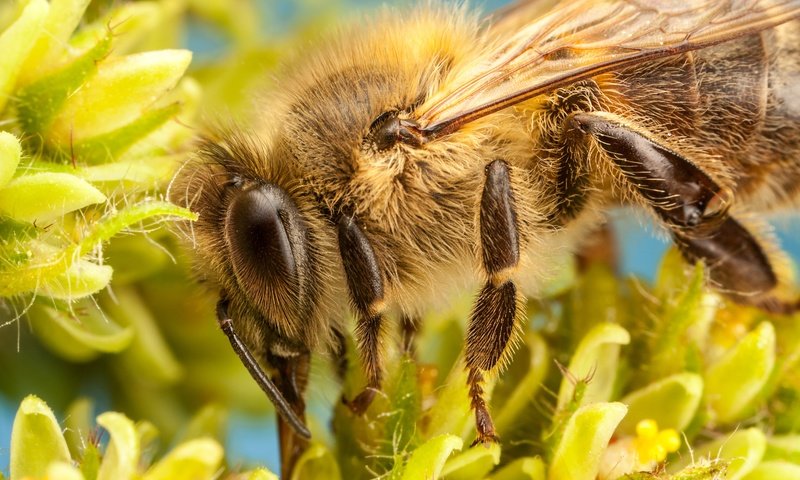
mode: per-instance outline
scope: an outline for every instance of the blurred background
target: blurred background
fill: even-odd
[[[125,236],[111,242],[106,252],[128,260],[132,265],[114,265],[116,271],[130,274],[98,298],[99,308],[123,310],[117,314],[128,318],[142,339],[118,355],[59,351],[59,347],[31,332],[36,328],[25,321],[5,323],[11,309],[0,320],[0,372],[0,471],[8,472],[8,444],[14,412],[24,396],[33,392],[47,401],[60,419],[76,411],[75,398],[90,398],[95,412],[121,408],[134,419],[147,418],[156,423],[167,443],[197,433],[192,430],[219,429],[218,435],[227,439],[227,454],[232,465],[265,464],[277,471],[277,450],[273,415],[266,400],[230,351],[212,316],[214,299],[186,280],[189,276],[186,259],[167,230],[154,230],[142,235]],[[247,92],[261,84],[270,84],[265,78],[286,51],[304,45],[315,32],[341,19],[387,4],[397,5],[413,3],[405,1],[355,0],[177,0],[172,3],[176,11],[189,10],[179,24],[154,34],[153,44],[160,48],[179,44],[195,53],[188,75],[198,80],[208,101],[199,106],[198,123],[220,114],[245,118],[250,104]],[[662,236],[631,210],[618,210],[611,215],[618,240],[622,274],[651,278],[667,246]],[[315,431],[324,431],[332,404],[338,400],[331,373],[325,365],[316,365],[309,395]],[[783,247],[796,259],[800,259],[800,221],[788,215],[771,218]],[[90,8],[98,14],[121,3],[96,0]],[[507,1],[478,1],[475,7],[489,12]]]

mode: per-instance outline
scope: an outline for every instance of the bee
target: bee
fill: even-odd
[[[310,437],[303,418],[310,354],[341,355],[348,309],[356,318],[355,335],[367,381],[364,391],[348,402],[353,411],[363,413],[381,387],[383,342],[388,317],[400,318],[410,332],[425,313],[463,289],[475,288],[476,296],[468,322],[464,359],[479,444],[498,440],[482,388],[485,374],[500,370],[510,354],[526,297],[535,294],[553,273],[560,255],[577,250],[615,204],[636,204],[667,231],[687,261],[706,263],[712,285],[735,301],[782,313],[799,309],[783,284],[779,254],[751,216],[755,213],[798,204],[800,178],[800,0],[570,0],[546,9],[552,1],[521,1],[482,20],[462,7],[425,4],[407,12],[385,10],[370,21],[347,26],[295,60],[256,108],[260,121],[250,129],[226,128],[206,136],[172,188],[172,199],[200,214],[192,229],[200,271],[220,291],[217,318],[231,345],[278,410],[285,473]]]

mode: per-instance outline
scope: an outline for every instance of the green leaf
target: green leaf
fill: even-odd
[[[71,311],[64,311],[40,304],[33,307],[28,315],[34,332],[50,349],[68,360],[79,362],[93,359],[100,353],[114,353],[122,351],[129,346],[133,338],[133,330],[128,327],[122,327],[104,315],[97,307],[93,301],[84,301],[72,307]]]
[[[176,85],[191,61],[191,52],[184,50],[162,50],[134,54],[123,57],[111,57],[100,63],[96,73],[83,87],[68,98],[51,125],[49,135],[58,139],[61,145],[68,145],[73,141],[78,144],[87,139],[112,132],[139,119],[151,105],[165,93]]]
[[[493,443],[488,446],[478,446],[467,450],[447,460],[441,472],[442,477],[448,480],[470,480],[479,478],[483,478],[500,462],[501,451],[500,444]]]
[[[568,366],[568,370],[572,378],[565,377],[561,383],[558,398],[558,408],[563,409],[568,403],[572,397],[575,389],[574,379],[590,379],[580,405],[606,401],[610,399],[616,378],[620,346],[630,343],[630,334],[622,327],[616,324],[608,323],[601,323],[592,328],[581,341]]]
[[[40,34],[41,28],[45,21],[49,8],[48,2],[44,0],[29,0],[21,3],[22,7],[21,12],[14,22],[6,29],[0,33],[0,79],[0,113],[4,109],[6,102],[10,98],[25,61],[34,45],[35,40]]]
[[[10,448],[10,480],[18,480],[28,477],[42,477],[46,475],[50,465],[55,462],[67,462],[71,460],[67,444],[62,434],[61,429],[51,409],[38,397],[31,395],[23,400],[16,415],[12,430]]]
[[[259,468],[251,472],[244,474],[243,478],[247,480],[279,480],[279,477],[265,468]]]
[[[43,281],[42,285],[37,293],[48,297],[72,301],[92,295],[104,289],[110,283],[113,272],[112,267],[105,265],[100,265],[84,260],[80,260],[71,264],[65,272]]]
[[[43,73],[52,69],[54,65],[58,65],[59,59],[68,56],[66,48],[71,35],[80,22],[84,12],[91,0],[50,0],[50,8],[41,32],[26,61],[20,75],[24,83],[28,83]]]
[[[795,463],[800,464],[800,434],[790,434],[770,437],[767,442],[767,449],[765,453],[764,460],[783,460]]]
[[[296,464],[295,469],[292,473],[291,480],[320,479],[340,480],[341,476],[335,459],[329,450],[320,444],[314,443],[301,455]]]
[[[62,108],[66,100],[77,91],[91,75],[95,73],[98,63],[109,54],[111,43],[111,34],[106,34],[91,48],[59,71],[43,77],[17,91],[17,108],[20,124],[25,132],[42,134],[50,126],[55,116]],[[71,144],[68,134],[61,143],[65,145]]]
[[[0,191],[0,211],[15,219],[30,222],[46,222],[59,218],[65,214],[93,204],[104,202],[107,198],[101,192],[88,183],[73,175],[61,173],[53,173],[45,172],[15,178]]]
[[[64,436],[72,457],[76,459],[80,459],[86,439],[92,430],[94,417],[93,410],[93,403],[87,398],[83,397],[77,399],[70,404],[66,412],[64,419]]]
[[[139,437],[133,422],[122,414],[114,412],[107,412],[98,416],[97,423],[109,433],[110,439],[99,470],[97,480],[132,480],[136,472],[140,453]]]
[[[8,132],[0,131],[0,189],[6,186],[13,177],[20,160],[22,153],[20,143],[14,135]]]
[[[460,450],[463,446],[463,441],[458,436],[445,434],[434,437],[429,440],[414,450],[409,459],[404,465],[400,463],[396,464],[389,477],[391,479],[409,480],[426,479],[435,480],[439,478],[446,461],[453,451]]]
[[[694,448],[692,459],[697,462],[704,460],[716,462],[723,461],[728,463],[726,480],[739,480],[754,469],[762,460],[766,449],[766,438],[763,432],[755,428],[738,431],[710,443]],[[668,466],[670,471],[680,471],[691,459],[683,459]]]
[[[800,465],[783,461],[768,461],[760,464],[746,475],[742,477],[742,480],[757,480],[800,479]]]
[[[155,319],[136,291],[130,287],[117,287],[114,292],[114,299],[104,295],[100,300],[100,305],[108,314],[122,325],[129,326],[135,333],[134,339],[128,348],[119,354],[116,358],[131,375],[147,378],[151,381],[160,384],[171,384],[181,377],[183,370],[164,338]]]
[[[524,410],[529,407],[531,401],[542,385],[549,368],[551,360],[547,344],[538,334],[528,331],[526,335],[525,343],[527,347],[528,359],[526,367],[527,372],[521,381],[517,383],[512,393],[498,411],[495,421],[496,430],[502,434],[511,430]]]
[[[579,408],[569,420],[559,443],[555,449],[548,476],[548,480],[594,480],[597,476],[602,455],[617,426],[628,411],[622,403],[593,403]]]
[[[705,373],[706,399],[716,420],[723,423],[731,423],[739,420],[749,413],[753,402],[766,384],[775,364],[775,331],[771,322],[762,322],[716,363],[710,366]]]
[[[635,429],[638,422],[647,419],[655,420],[660,429],[672,428],[678,431],[685,429],[694,417],[703,395],[703,381],[699,374],[688,373],[682,373],[665,378],[636,391],[630,393],[622,399],[621,403],[628,405],[628,413],[621,423],[618,429],[618,434],[635,436]]]
[[[181,110],[181,104],[174,103],[161,108],[156,108],[143,112],[140,117],[130,123],[119,128],[75,143],[71,150],[71,154],[73,154],[83,162],[91,164],[113,161],[132,146],[136,142],[159,127]]]
[[[490,476],[487,480],[546,480],[545,465],[540,457],[524,457],[515,460]]]
[[[179,445],[153,466],[142,476],[142,480],[186,480],[209,479],[214,478],[216,473],[220,466],[223,455],[223,449],[217,442],[211,439],[196,439]]]

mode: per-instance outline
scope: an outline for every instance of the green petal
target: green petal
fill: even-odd
[[[151,105],[165,93],[176,85],[191,61],[191,52],[184,50],[160,50],[107,59],[99,64],[96,74],[79,90],[69,97],[51,125],[50,134],[63,145],[69,145],[72,140],[78,144],[84,140],[114,131],[139,119]]]
[[[800,465],[783,461],[771,461],[764,462],[759,465],[749,473],[741,478],[743,480],[759,480],[800,479]]]
[[[10,480],[17,480],[26,477],[41,477],[46,475],[48,467],[55,462],[71,462],[69,450],[58,423],[51,409],[38,397],[31,395],[23,400],[16,415],[12,430],[10,448]]]
[[[579,408],[569,420],[558,445],[555,449],[548,476],[548,480],[594,480],[597,476],[602,454],[618,425],[627,412],[627,408],[622,403],[593,403]]]
[[[93,359],[100,353],[114,353],[124,350],[132,342],[133,332],[131,328],[122,327],[104,315],[95,305],[93,301],[84,301],[74,307],[74,313],[63,311],[44,305],[36,305],[28,315],[34,332],[50,349],[63,357],[72,361],[87,361]]]
[[[10,217],[19,220],[30,222],[46,222],[57,219],[65,214],[93,204],[104,202],[107,198],[92,185],[77,177],[69,174],[44,172],[15,178],[0,191],[0,210]]]
[[[45,0],[30,0],[22,3],[23,7],[19,16],[9,27],[0,34],[0,52],[4,52],[0,56],[0,111],[1,113],[14,88],[19,74],[23,67],[23,63],[28,56],[39,34],[47,16],[49,5]]]
[[[20,144],[16,137],[12,134],[4,131],[0,131],[0,189],[7,185],[12,178],[18,165],[22,153]]]
[[[545,480],[545,465],[540,457],[522,457],[510,463],[489,477],[488,480]]]
[[[136,471],[140,452],[139,437],[133,422],[122,414],[114,412],[106,412],[97,417],[97,423],[109,433],[110,439],[100,466],[97,480],[132,480]]]
[[[692,457],[695,461],[707,460],[728,462],[728,466],[726,480],[739,480],[754,469],[762,460],[766,449],[766,438],[763,432],[755,428],[738,431],[730,435],[694,449]],[[688,458],[670,465],[671,471],[679,470],[689,462]]]
[[[610,400],[616,377],[619,357],[620,345],[627,345],[630,341],[630,333],[618,324],[602,323],[593,328],[581,341],[567,368],[573,379],[565,377],[562,381],[558,397],[558,408],[562,409],[571,401],[575,388],[574,379],[582,379],[591,378],[580,404],[582,405]]]
[[[45,280],[37,293],[48,297],[72,301],[95,294],[105,288],[110,283],[113,272],[112,267],[105,265],[99,265],[83,260],[79,260],[68,267],[64,273]]]
[[[442,470],[447,459],[453,451],[460,450],[463,446],[463,441],[458,436],[445,434],[437,436],[429,440],[416,449],[414,451],[405,465],[397,464],[391,473],[389,478],[393,479],[410,480],[425,479],[435,480],[439,478]]]
[[[628,413],[620,424],[617,434],[622,435],[635,435],[635,429],[638,422],[647,419],[654,419],[661,429],[672,428],[680,432],[687,427],[695,415],[703,395],[703,381],[700,375],[687,373],[673,375],[631,393],[620,401],[628,406]]]
[[[442,477],[448,480],[470,480],[478,478],[483,478],[500,462],[501,450],[500,444],[492,443],[488,447],[478,446],[475,448],[471,448],[447,460],[441,472]]]
[[[215,478],[223,457],[223,449],[217,442],[211,439],[197,439],[179,445],[169,453],[142,476],[142,480],[210,480]]]
[[[329,450],[320,444],[314,443],[301,455],[296,464],[295,469],[292,473],[291,480],[320,479],[340,480],[341,478],[337,462]]]
[[[723,423],[730,423],[739,420],[749,413],[753,402],[766,384],[775,364],[775,330],[770,322],[763,322],[747,335],[734,347],[730,350],[716,363],[708,368],[705,375],[706,399],[716,419]]]
[[[87,398],[83,397],[72,402],[67,409],[64,419],[64,436],[70,451],[73,458],[80,458],[83,448],[85,440],[92,430],[94,418],[92,401]]]

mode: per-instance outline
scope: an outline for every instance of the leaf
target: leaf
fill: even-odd
[[[296,464],[291,476],[291,480],[318,479],[340,480],[341,476],[339,470],[336,460],[328,449],[318,443],[314,443],[301,455]]]
[[[34,45],[34,41],[40,34],[41,28],[45,21],[49,8],[48,2],[44,0],[28,0],[21,3],[22,7],[21,12],[17,18],[10,26],[0,33],[0,79],[0,111],[1,113],[14,88],[19,74],[25,61]]]
[[[487,480],[545,480],[545,465],[540,457],[524,457],[515,460],[490,476]]]
[[[767,448],[764,457],[764,461],[773,460],[783,460],[795,463],[800,464],[800,434],[791,434],[770,437],[767,442]]]
[[[84,53],[58,71],[40,78],[28,85],[18,90],[16,103],[20,124],[25,132],[41,134],[50,126],[54,118],[69,97],[81,88],[85,81],[95,73],[98,63],[109,54],[111,46],[111,34],[106,34]],[[64,143],[69,146],[69,135]]]
[[[223,455],[223,449],[217,442],[211,439],[196,439],[179,445],[153,466],[142,476],[142,480],[186,480],[209,479],[214,478],[216,473],[220,466]]]
[[[672,428],[678,431],[685,429],[694,417],[703,395],[703,381],[699,374],[687,373],[681,373],[665,378],[636,391],[630,393],[622,399],[621,403],[628,405],[628,413],[620,424],[617,433],[621,435],[635,435],[636,426],[639,421],[647,419],[655,420],[659,427],[663,429]]]
[[[157,99],[176,85],[191,61],[191,52],[184,50],[162,50],[134,54],[123,57],[109,58],[99,64],[96,73],[77,91],[69,97],[54,119],[49,134],[62,145],[69,145],[72,140],[78,144],[87,139],[112,132],[139,119]]]
[[[527,332],[525,344],[529,353],[528,358],[527,372],[521,381],[517,383],[509,398],[501,406],[495,420],[495,427],[498,432],[509,432],[524,409],[527,408],[544,381],[551,361],[547,344],[539,335],[533,332]]]
[[[742,478],[742,480],[761,480],[796,479],[800,478],[800,465],[783,461],[768,461],[760,464]]]
[[[0,189],[6,186],[13,177],[19,163],[22,152],[20,144],[16,137],[12,134],[4,131],[0,131]]]
[[[46,475],[49,466],[55,462],[62,462],[67,463],[71,461],[68,448],[60,427],[52,411],[45,402],[33,395],[29,395],[22,402],[16,415],[12,430],[10,446],[10,480],[18,480],[27,477],[42,477]]]
[[[99,470],[97,480],[132,480],[136,471],[140,453],[139,437],[133,422],[122,414],[114,412],[107,412],[98,416],[97,423],[109,433],[110,439]]]
[[[60,58],[67,57],[66,48],[69,38],[80,22],[84,12],[91,0],[50,0],[50,9],[37,40],[28,57],[21,72],[22,83],[29,83],[34,79],[41,76],[45,72],[51,70],[58,62]]]
[[[594,403],[580,407],[572,416],[567,423],[560,441],[554,452],[548,475],[548,480],[594,480],[597,475],[602,455],[617,426],[625,415],[627,411],[627,407],[620,403]]]
[[[115,323],[101,312],[92,301],[83,301],[73,307],[72,311],[63,311],[44,305],[37,305],[32,308],[29,317],[34,332],[50,349],[66,359],[78,362],[91,360],[101,353],[114,353],[122,351],[129,346],[133,338],[133,330],[128,327],[123,327]]]
[[[397,463],[389,476],[390,479],[408,480],[427,479],[434,480],[438,479],[446,461],[453,451],[462,449],[463,441],[458,436],[445,434],[434,437],[415,449],[405,464]]]
[[[79,260],[71,265],[64,273],[44,281],[37,293],[52,298],[74,301],[94,294],[107,287],[111,280],[113,270],[110,266],[97,264],[83,260]]]
[[[616,376],[619,357],[620,345],[627,345],[630,341],[630,334],[622,327],[616,324],[608,323],[601,323],[590,330],[581,341],[568,366],[568,370],[572,378],[565,377],[561,383],[558,398],[558,408],[563,409],[571,399],[575,388],[574,379],[590,379],[581,403],[582,405],[609,400],[613,389]]]
[[[123,325],[127,326],[135,331],[135,336],[129,348],[122,352],[116,358],[130,374],[146,378],[151,381],[160,384],[170,384],[176,381],[184,373],[181,365],[175,357],[160,330],[156,321],[136,291],[130,287],[117,287],[114,293],[114,299],[104,295],[100,300],[100,304],[105,311]]]
[[[71,174],[43,172],[19,177],[12,180],[4,189],[0,190],[0,210],[12,218],[28,222],[46,222],[57,219],[65,214],[93,204],[104,202],[107,198],[92,185]]]
[[[716,420],[723,423],[731,423],[739,420],[749,413],[753,402],[766,384],[775,364],[775,330],[771,323],[765,321],[760,324],[717,362],[709,367],[705,373],[706,399]]]
[[[755,428],[738,431],[710,443],[695,448],[691,459],[682,459],[669,465],[669,471],[679,471],[691,461],[698,462],[704,459],[715,462],[720,461],[728,462],[726,480],[740,480],[760,463],[766,450],[766,438],[763,432]]]
[[[483,478],[500,462],[501,450],[500,445],[496,443],[492,443],[488,447],[482,446],[476,446],[450,458],[446,462],[441,472],[442,477],[448,480],[470,480],[478,478]]]

